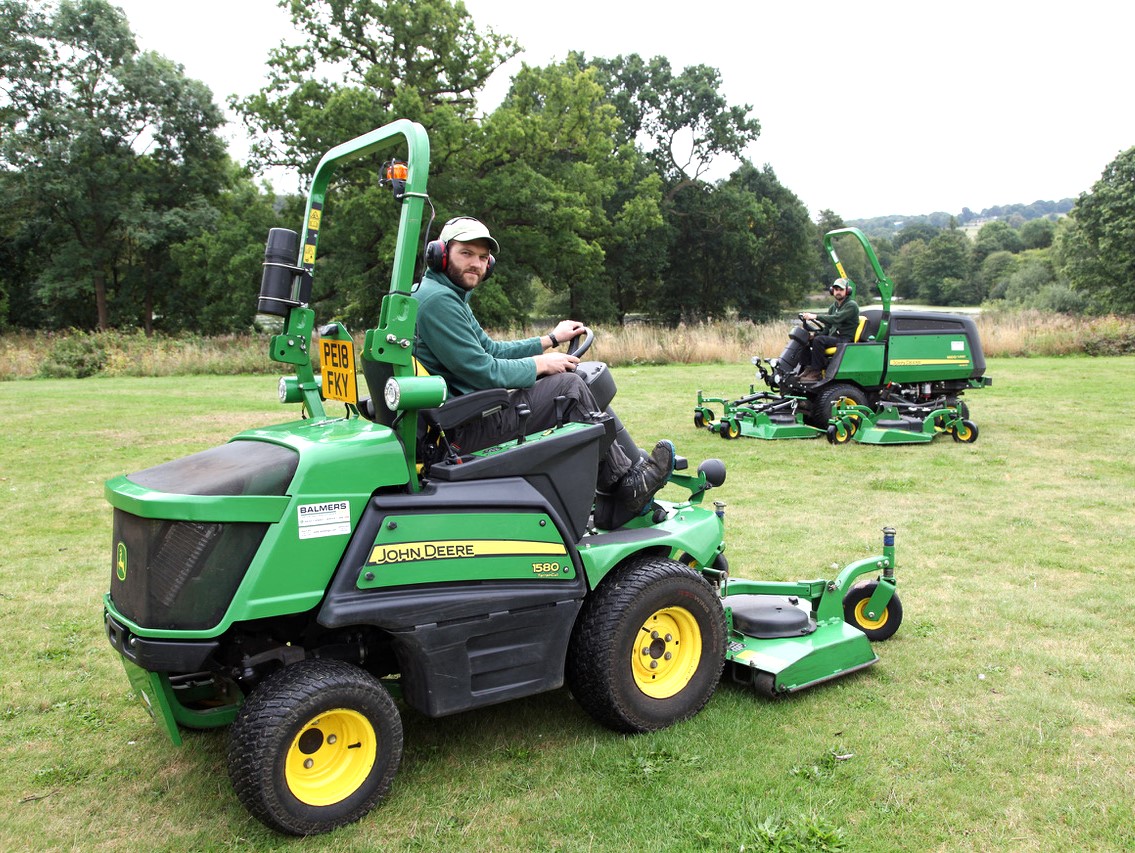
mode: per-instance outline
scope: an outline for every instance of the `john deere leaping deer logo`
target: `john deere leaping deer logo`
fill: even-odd
[[[125,581],[127,574],[127,549],[124,542],[119,542],[116,551],[116,562],[115,566],[117,578],[121,581]]]

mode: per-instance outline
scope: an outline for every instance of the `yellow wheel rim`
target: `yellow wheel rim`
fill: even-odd
[[[854,610],[854,614],[857,625],[864,630],[876,630],[883,627],[888,622],[888,610],[885,608],[876,620],[871,618],[867,615],[866,607],[870,599],[866,598],[857,603]]]
[[[369,720],[358,712],[347,709],[334,709],[317,716],[305,724],[291,744],[285,759],[285,780],[290,791],[299,801],[312,806],[326,806],[343,801],[363,785],[374,765],[377,751],[377,736]]]
[[[668,607],[656,611],[644,622],[636,636],[631,655],[632,672],[636,684],[646,695],[656,699],[665,699],[674,696],[687,686],[697,670],[702,652],[702,637],[696,620],[688,610],[680,607]]]
[[[965,424],[958,424],[956,427],[956,434],[959,439],[964,441],[971,436],[971,431]]]
[[[730,422],[729,427],[729,436],[732,438],[736,438],[740,435],[741,431],[740,425],[735,422]]]

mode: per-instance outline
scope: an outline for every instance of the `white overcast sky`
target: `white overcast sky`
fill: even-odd
[[[478,24],[515,37],[525,50],[497,73],[485,96],[485,107],[495,106],[521,62],[539,66],[564,58],[570,49],[601,57],[633,53],[666,56],[675,69],[702,63],[720,69],[723,93],[731,105],[748,104],[763,127],[760,137],[746,152],[752,163],[772,166],[781,183],[797,194],[815,216],[826,208],[847,219],[916,214],[1075,197],[1090,188],[1117,154],[1135,145],[1135,109],[1132,102],[1135,9],[1120,0],[1040,3],[1011,0],[860,0],[721,0],[699,3],[664,0],[577,0],[555,3],[538,0],[464,0]],[[187,75],[207,83],[222,106],[229,94],[247,95],[263,87],[268,49],[295,37],[286,12],[270,0],[119,0],[142,49],[155,51],[183,65]],[[237,126],[228,130],[232,155],[243,161],[247,144]],[[295,190],[299,177],[270,176],[279,190]]]

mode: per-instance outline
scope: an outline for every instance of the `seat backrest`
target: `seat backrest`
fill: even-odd
[[[863,334],[867,323],[867,318],[865,314],[861,313],[858,322],[856,330],[852,340],[854,344],[866,339]],[[837,346],[831,346],[824,349],[825,355],[830,356],[834,355],[837,350]]]
[[[877,309],[868,309],[861,312],[860,317],[861,326],[854,341],[859,342],[866,342],[870,340],[873,335],[877,334],[881,322],[882,314],[881,310]]]

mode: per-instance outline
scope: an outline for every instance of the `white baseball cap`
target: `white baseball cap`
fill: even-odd
[[[446,222],[439,236],[440,241],[448,244],[452,240],[463,242],[471,242],[477,240],[487,240],[494,252],[500,252],[499,245],[489,232],[488,228],[480,221],[471,217],[457,217]]]

